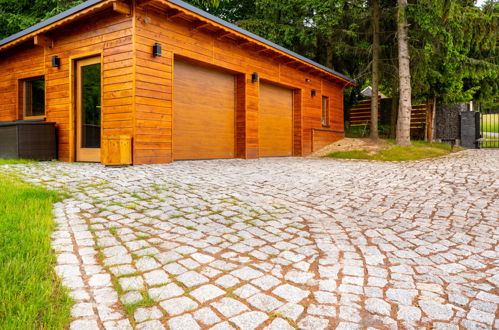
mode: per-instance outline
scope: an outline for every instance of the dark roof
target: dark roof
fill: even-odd
[[[350,78],[336,71],[326,67],[305,57],[276,44],[250,32],[206,12],[181,0],[167,0],[167,1],[204,17],[228,28],[279,50],[287,54],[335,75],[355,84],[356,82]],[[8,37],[0,41],[0,47],[15,40],[52,24],[103,1],[105,0],[87,0],[87,1],[35,25]]]

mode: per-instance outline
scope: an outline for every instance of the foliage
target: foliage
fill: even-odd
[[[54,271],[55,256],[50,243],[50,237],[53,227],[52,204],[58,200],[57,194],[43,189],[16,182],[0,174],[0,242],[0,296],[2,300],[0,307],[0,329],[63,329],[68,326],[72,301],[66,293]]]
[[[416,94],[421,98],[430,98],[437,97],[439,101],[450,103],[461,103],[473,100],[477,101],[492,102],[498,98],[499,76],[499,54],[496,46],[498,9],[498,5],[490,3],[482,9],[475,6],[473,1],[467,0],[450,1],[442,0],[418,0],[416,5],[410,6],[411,31],[411,41],[413,58],[412,65],[414,75],[413,86]]]
[[[451,153],[451,148],[449,145],[440,143],[430,143],[419,141],[412,142],[412,146],[406,147],[395,145],[393,145],[393,141],[389,141],[391,145],[387,148],[382,150],[376,151],[357,150],[336,152],[330,154],[326,157],[342,159],[357,159],[383,161],[407,161],[438,157]]]

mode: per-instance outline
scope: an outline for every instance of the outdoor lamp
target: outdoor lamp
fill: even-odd
[[[54,55],[51,59],[52,59],[52,67],[56,67],[59,68],[60,66],[60,59],[59,57]]]
[[[259,81],[259,77],[258,72],[257,74],[256,72],[252,74],[252,82],[255,83]]]
[[[153,47],[153,56],[156,57],[161,57],[162,55],[162,45],[159,43],[155,43]]]

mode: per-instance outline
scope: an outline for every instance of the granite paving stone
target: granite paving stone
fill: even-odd
[[[237,315],[244,311],[249,310],[248,307],[239,301],[232,298],[222,298],[221,300],[213,303],[212,302],[212,306],[216,309],[222,314],[226,317],[230,317],[236,315]]]
[[[257,311],[251,311],[253,312],[248,312],[232,318],[230,320],[239,328],[243,330],[250,330],[255,329],[261,324],[269,318],[269,317],[266,313]]]
[[[160,305],[169,315],[177,315],[182,314],[187,311],[196,310],[199,305],[193,300],[187,297],[177,297],[179,298],[174,298],[161,302]]]
[[[51,237],[57,256],[55,270],[75,302],[72,309],[70,329],[174,329],[250,329],[257,328],[280,329],[341,329],[376,328],[493,329],[499,327],[498,306],[499,267],[497,267],[499,214],[499,152],[495,150],[466,150],[445,157],[419,161],[397,163],[309,158],[274,158],[254,160],[222,160],[177,162],[169,164],[115,168],[94,164],[47,162],[0,166],[0,174],[21,176],[25,182],[68,193],[68,197],[53,206],[55,229]]]

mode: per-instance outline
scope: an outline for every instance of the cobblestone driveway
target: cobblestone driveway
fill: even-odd
[[[458,329],[498,329],[499,281],[499,151],[465,151],[443,159],[405,163],[389,163],[308,159],[285,159],[204,161],[123,168],[106,168],[100,165],[49,163],[4,167],[2,171],[19,170],[28,181],[57,189],[67,189],[73,196],[55,206],[59,226],[52,239],[59,256],[57,270],[75,298],[73,329],[113,328],[162,329],[235,328],[300,329],[413,328]]]

